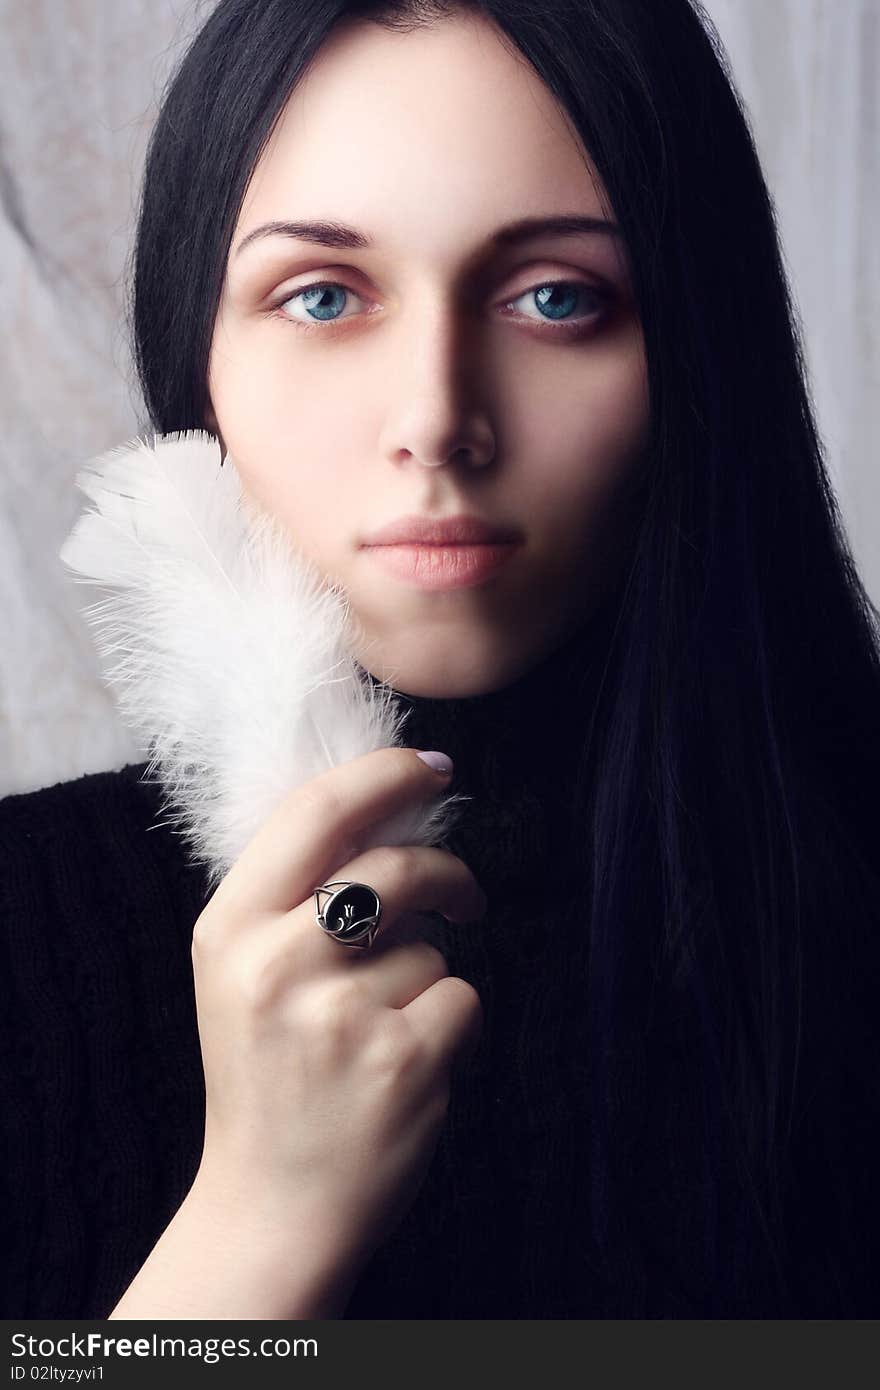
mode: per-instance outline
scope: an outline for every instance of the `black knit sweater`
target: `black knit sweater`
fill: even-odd
[[[139,763],[0,800],[0,1079],[3,1106],[2,1313],[8,1317],[105,1317],[118,1300],[187,1193],[202,1154],[204,1091],[190,958],[192,927],[207,899],[204,873],[172,828],[160,823],[160,795]],[[485,1012],[481,1047],[457,1082],[433,1166],[411,1212],[365,1271],[349,1303],[348,1317],[571,1317],[584,1310],[566,1269],[579,1173],[584,1165],[578,992],[567,966],[566,939],[578,926],[562,909],[573,864],[561,837],[572,830],[566,811],[565,739],[571,735],[558,715],[571,699],[565,647],[502,692],[454,701],[405,697],[407,745],[445,750],[456,760],[452,789],[472,795],[446,845],[470,866],[490,899],[489,916],[478,924],[448,929],[449,968],[477,986]],[[434,919],[425,930],[440,945],[446,926]]]
[[[653,1179],[649,1153],[635,1223],[640,1254],[634,1262],[623,1245],[613,1288],[591,1254],[588,1211],[602,1208],[602,1194],[590,1186],[590,1108],[582,889],[570,770],[593,678],[578,683],[569,644],[504,690],[464,700],[407,699],[412,714],[403,736],[410,747],[442,749],[456,760],[452,788],[473,796],[446,844],[472,868],[490,900],[488,916],[478,924],[443,926],[442,942],[452,970],[478,988],[485,1013],[481,1044],[454,1083],[447,1119],[427,1178],[408,1214],[363,1270],[345,1313],[349,1318],[510,1318],[772,1316],[776,1308],[748,1305],[748,1291],[728,1308],[710,1305],[697,1243],[697,1207],[718,1194],[684,1172]],[[205,871],[191,861],[181,839],[159,819],[159,795],[138,763],[0,801],[0,1073],[3,1148],[0,1247],[3,1317],[106,1318],[140,1267],[191,1186],[201,1156],[205,1099],[189,952],[193,925],[206,901]],[[672,1098],[684,1150],[699,1147],[699,1115],[687,1118],[687,1056],[680,1061],[681,1097]],[[614,1081],[618,1112],[644,1096],[644,1076],[623,1062]]]

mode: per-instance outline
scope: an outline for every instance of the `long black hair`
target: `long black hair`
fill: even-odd
[[[871,1316],[880,1306],[870,1204],[880,1131],[879,858],[873,797],[880,782],[880,621],[855,568],[827,474],[813,412],[800,335],[779,250],[774,210],[723,48],[697,0],[477,0],[469,6],[495,23],[566,108],[600,177],[628,248],[648,363],[652,423],[639,515],[601,692],[584,749],[580,804],[591,893],[584,958],[592,1039],[592,1153],[586,1238],[597,1282],[597,1315],[641,1317],[646,1306],[647,1271],[679,1248],[703,1251],[699,1266],[684,1276],[700,1316]],[[133,266],[131,312],[137,369],[151,425],[160,432],[206,427],[208,353],[229,245],[248,178],[292,89],[337,21],[362,17],[398,29],[430,21],[463,6],[328,0],[220,0],[170,80],[148,149]],[[697,1118],[699,1153],[681,1139],[676,1118],[686,1105]],[[663,1230],[667,1255],[647,1248]]]

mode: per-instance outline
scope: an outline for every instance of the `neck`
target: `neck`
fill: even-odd
[[[598,692],[616,616],[616,605],[606,604],[597,610],[568,637],[516,679],[504,686],[475,696],[433,697],[394,692],[403,710],[409,712],[402,739],[410,747],[437,747],[455,757],[457,753],[466,765],[483,761],[505,745],[514,761],[533,762],[535,753],[544,758],[549,748],[571,737],[581,722],[585,736]],[[416,740],[445,738],[453,746]],[[373,686],[381,684],[367,671],[366,677]]]

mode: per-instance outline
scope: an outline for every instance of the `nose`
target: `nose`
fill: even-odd
[[[495,455],[495,440],[488,413],[479,399],[482,377],[478,357],[479,343],[476,334],[468,341],[465,327],[454,307],[441,304],[428,309],[414,307],[406,322],[402,316],[394,345],[395,361],[388,366],[389,393],[388,404],[380,443],[383,456],[397,465],[410,461],[429,468],[457,462],[472,467],[485,467]]]

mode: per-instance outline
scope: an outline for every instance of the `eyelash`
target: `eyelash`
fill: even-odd
[[[527,320],[532,323],[539,323],[538,332],[570,338],[583,335],[593,325],[606,319],[613,295],[610,290],[577,280],[549,279],[540,282],[516,296],[503,307],[507,308],[518,300],[543,288],[572,288],[585,291],[599,299],[600,307],[596,314],[587,316],[588,324],[581,320],[558,321],[555,325],[549,321]],[[284,306],[311,290],[329,288],[339,288],[358,298],[363,298],[343,282],[320,280],[302,285],[279,301],[270,310],[270,316],[277,316],[285,322],[306,333],[331,331],[345,319],[321,321],[317,320],[307,323],[293,318],[284,312]]]

